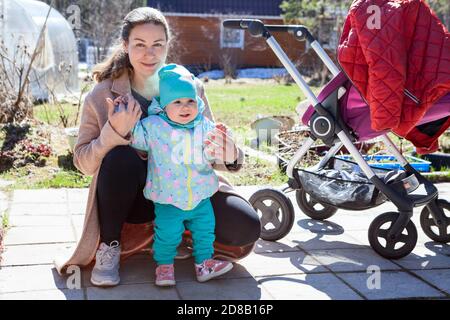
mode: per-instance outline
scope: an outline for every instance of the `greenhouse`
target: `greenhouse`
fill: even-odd
[[[35,59],[30,73],[31,91],[33,98],[46,100],[53,94],[62,94],[78,91],[78,59],[76,38],[69,23],[59,12],[52,8],[48,18],[43,36],[39,42],[40,34],[50,8],[47,4],[40,1],[28,0],[0,0],[0,34],[2,45],[2,53],[10,63],[1,67],[5,69],[12,68],[6,72],[12,75],[13,69],[11,61],[15,61],[16,69],[22,66],[27,66],[36,47],[41,48],[40,53]],[[16,77],[13,82],[18,86],[23,79]]]

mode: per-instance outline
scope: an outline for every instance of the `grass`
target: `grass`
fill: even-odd
[[[296,119],[295,109],[299,101],[305,98],[298,87],[294,85],[285,85],[277,84],[273,81],[262,81],[251,83],[241,82],[237,81],[231,84],[225,84],[222,82],[213,82],[211,81],[206,84],[206,91],[210,105],[215,117],[216,122],[223,122],[233,130],[235,137],[241,141],[248,141],[252,135],[257,136],[252,132],[251,123],[257,119],[257,115],[271,116],[276,115],[290,116]]]
[[[256,157],[247,157],[242,169],[236,173],[219,172],[234,186],[247,185],[265,185],[278,186],[287,183],[288,179],[286,175],[280,171],[277,165],[264,160],[260,159]]]
[[[2,217],[1,229],[2,227],[4,231],[5,230],[8,229],[8,228],[10,224],[9,219],[9,215],[5,212]]]
[[[246,81],[237,80],[230,84],[226,84],[222,81],[209,81],[205,86],[209,102],[217,122],[223,122],[232,129],[235,140],[241,146],[249,146],[256,133],[251,128],[252,122],[256,120],[258,115],[269,116],[274,115],[291,117],[298,122],[295,109],[299,101],[305,98],[296,85],[279,84],[272,80]],[[73,167],[71,155],[67,153],[68,145],[65,139],[61,117],[65,117],[70,125],[74,125],[77,112],[77,106],[70,103],[62,103],[60,109],[56,106],[47,104],[35,106],[34,111],[35,118],[54,127],[59,127],[59,133],[52,136],[51,145],[55,153],[49,158],[45,167],[40,168],[28,166],[0,174],[0,179],[14,180],[16,184],[6,187],[7,190],[22,188],[26,189],[45,188],[83,188],[89,186],[91,178],[84,176]],[[248,185],[252,184],[271,185],[279,185],[287,182],[287,177],[281,172],[276,164],[252,156],[247,158],[243,169],[236,173],[221,173],[234,185]],[[450,181],[450,173],[446,175],[431,175],[429,179],[436,179],[436,181]],[[450,143],[450,136],[441,136],[441,144],[448,147]],[[396,145],[400,145],[401,139],[390,135]],[[273,148],[263,147],[264,151],[273,154]],[[403,139],[404,150],[409,148]],[[312,88],[315,93],[319,88]],[[2,143],[0,135],[0,147]]]
[[[76,126],[81,115],[81,109],[77,120],[78,107],[70,103],[63,103],[58,106],[46,103],[34,107],[33,112],[34,118],[43,122],[54,126],[63,127],[63,118],[67,119],[67,127]]]

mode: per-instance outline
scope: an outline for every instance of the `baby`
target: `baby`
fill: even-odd
[[[213,244],[215,237],[215,217],[210,197],[218,191],[218,178],[213,169],[209,158],[204,151],[203,144],[207,133],[213,130],[216,125],[203,116],[204,103],[197,93],[194,76],[184,67],[174,64],[168,64],[159,71],[160,83],[160,97],[153,100],[148,110],[149,116],[137,123],[132,132],[131,146],[137,149],[148,153],[148,170],[144,196],[154,202],[155,210],[153,256],[158,265],[156,269],[156,285],[161,286],[175,285],[174,267],[173,263],[186,226],[191,231],[193,243],[193,253],[197,280],[203,282],[223,274],[231,270],[233,266],[230,262],[212,259],[214,251]]]

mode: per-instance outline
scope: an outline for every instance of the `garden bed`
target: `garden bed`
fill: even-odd
[[[307,126],[302,128],[295,130],[281,132],[275,137],[278,142],[278,149],[276,153],[279,168],[284,172],[289,161],[295,153],[303,144],[309,135],[309,130]],[[450,158],[450,154],[440,153],[437,153],[426,156],[422,156],[418,159],[410,158],[409,160],[417,162],[419,166],[429,166],[432,172],[426,174],[427,178],[434,182],[450,182],[450,166],[442,163],[439,166],[435,161],[430,167],[429,162],[425,163],[420,159],[424,159],[439,158],[441,161],[443,157]],[[355,145],[359,150],[362,155],[371,155],[375,157],[381,158],[385,157],[390,158],[386,154],[386,148],[380,139],[373,139],[363,143],[359,143]],[[327,145],[314,145],[308,152],[306,156],[297,165],[298,168],[305,168],[316,164],[329,149]],[[415,149],[409,141],[390,135],[391,138],[404,155]],[[447,150],[450,152],[450,133],[448,130],[440,139],[440,150],[444,152]],[[342,155],[349,154],[344,146],[337,155]],[[387,163],[393,159],[387,159],[386,164],[380,164],[387,166],[392,164]],[[413,152],[412,157],[417,156]]]
[[[278,143],[278,150],[276,154],[280,168],[280,169],[284,170],[288,162],[309,136],[309,129],[306,127],[300,129],[281,132],[275,136]],[[323,145],[313,145],[303,159],[296,166],[306,167],[311,166],[318,162],[323,155],[329,150],[329,146]],[[380,147],[377,140],[373,140],[368,142],[358,143],[355,145],[362,154],[367,154],[372,149],[379,150]],[[338,154],[342,155],[348,153],[347,148],[343,147]]]
[[[88,187],[92,177],[85,176],[76,169],[73,164],[73,155],[70,150],[63,128],[52,126],[36,120],[28,120],[19,124],[13,126],[11,124],[0,126],[0,150],[1,154],[0,167],[0,179],[11,182],[11,184],[1,187],[2,190],[23,189],[48,188],[57,188],[66,187],[81,188]]]

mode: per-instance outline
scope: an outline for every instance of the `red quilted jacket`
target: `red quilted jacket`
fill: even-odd
[[[450,119],[441,123],[439,129],[425,133],[416,124],[433,104],[450,91],[450,34],[428,6],[423,0],[358,0],[353,2],[344,26],[343,32],[338,49],[338,59],[342,67],[370,106],[372,129],[377,130],[389,129],[413,142],[420,154],[437,150],[437,137],[450,126]],[[380,22],[378,27],[375,19],[379,11]]]

